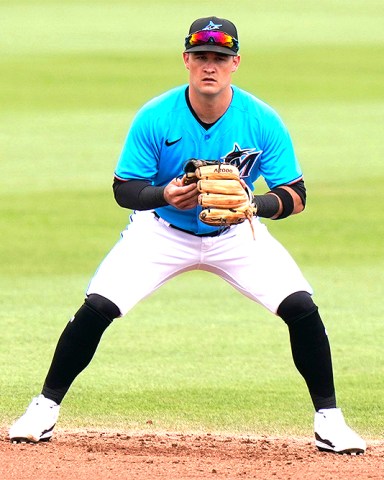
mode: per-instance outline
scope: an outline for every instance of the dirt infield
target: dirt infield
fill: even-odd
[[[133,433],[90,431],[72,431],[58,430],[51,441],[35,445],[29,444],[11,444],[7,438],[6,430],[0,429],[0,480],[34,480],[38,479],[95,480],[149,480],[158,479],[169,480],[210,479],[307,480],[351,480],[384,479],[384,442],[369,441],[366,454],[359,456],[338,455],[320,452],[314,447],[312,438],[233,437],[209,434],[145,433]]]

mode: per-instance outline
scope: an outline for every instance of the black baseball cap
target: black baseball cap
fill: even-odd
[[[225,19],[212,16],[197,19],[191,24],[188,35],[185,40],[185,53],[194,52],[211,51],[235,56],[238,54],[239,46],[237,30],[235,25],[230,21]]]

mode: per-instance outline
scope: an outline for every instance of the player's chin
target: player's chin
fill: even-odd
[[[201,83],[201,90],[205,92],[206,93],[217,93],[219,89],[219,87],[216,81],[210,80],[203,80]]]

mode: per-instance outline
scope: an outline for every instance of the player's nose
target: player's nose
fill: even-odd
[[[215,71],[215,66],[213,62],[209,61],[204,65],[204,70],[206,73],[210,73]]]

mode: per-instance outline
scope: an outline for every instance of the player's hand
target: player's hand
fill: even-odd
[[[189,185],[184,185],[181,179],[175,178],[165,187],[164,193],[164,197],[168,204],[173,206],[176,208],[183,210],[195,208],[197,206],[199,193],[196,183],[193,183]]]

